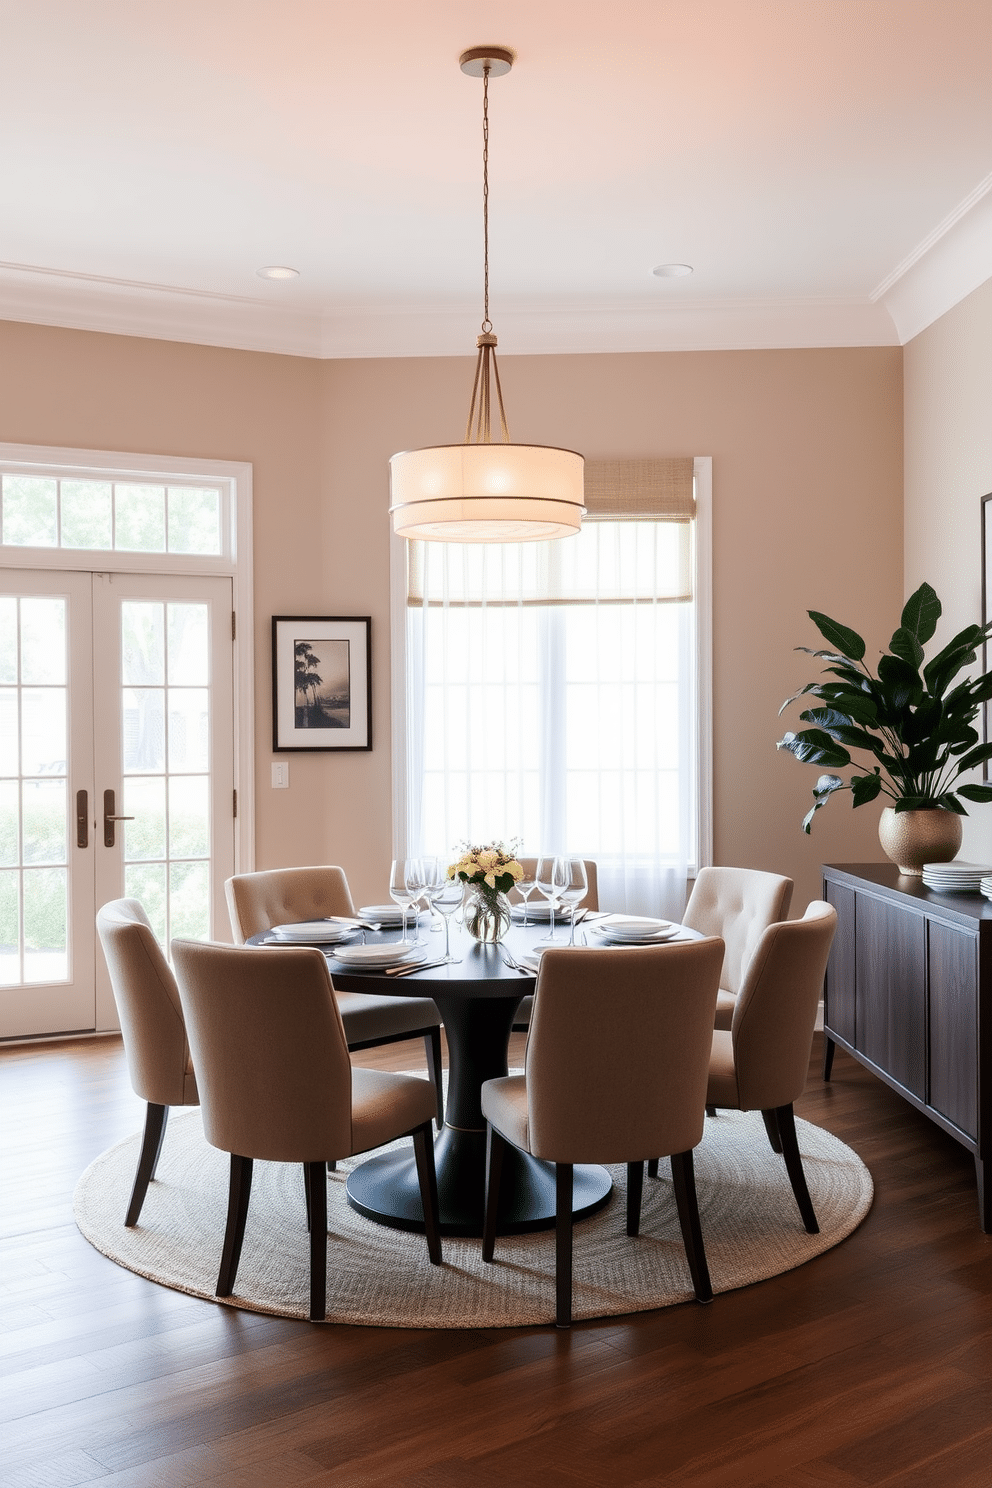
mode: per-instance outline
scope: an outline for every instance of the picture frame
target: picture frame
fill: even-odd
[[[272,618],[273,752],[303,751],[372,750],[371,617],[316,617],[279,615]]]
[[[988,625],[992,619],[992,492],[981,498],[981,539],[982,573],[981,591],[982,625]],[[983,708],[983,743],[992,742],[992,703],[986,703]],[[982,648],[982,669],[985,674],[990,670],[990,646],[986,641]],[[992,764],[986,762],[983,768],[983,779],[987,784],[992,778]]]

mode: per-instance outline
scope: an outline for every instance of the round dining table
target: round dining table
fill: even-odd
[[[535,991],[536,974],[512,970],[498,946],[476,942],[461,926],[451,924],[451,949],[456,961],[397,976],[347,966],[335,959],[333,946],[322,946],[335,987],[342,991],[389,996],[431,997],[439,1009],[447,1037],[449,1076],[444,1123],[435,1141],[441,1232],[448,1235],[482,1236],[485,1198],[486,1124],[481,1108],[481,1087],[486,1080],[508,1074],[507,1048],[520,998]],[[423,1213],[414,1157],[406,1148],[377,1154],[354,1168],[347,1181],[347,1198],[354,1209],[381,1224],[405,1230],[423,1230]],[[555,1226],[555,1166],[509,1147],[504,1158],[498,1232],[517,1233]],[[577,1219],[595,1212],[607,1202],[613,1184],[604,1166],[576,1164],[574,1169],[573,1217]],[[548,925],[513,925],[504,946],[514,960],[547,936]],[[431,935],[423,956],[428,964],[443,955],[444,935]],[[369,942],[397,940],[397,932],[384,931],[368,936]],[[252,936],[251,943],[265,943],[266,935]]]

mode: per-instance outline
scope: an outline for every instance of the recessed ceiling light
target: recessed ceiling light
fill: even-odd
[[[271,280],[287,280],[300,277],[300,271],[292,267],[276,265],[270,265],[259,268],[256,272],[259,277]]]
[[[692,274],[693,270],[691,265],[676,263],[660,264],[652,269],[653,276],[674,278],[685,277]]]

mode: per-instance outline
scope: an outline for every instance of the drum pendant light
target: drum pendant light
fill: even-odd
[[[515,55],[507,48],[491,46],[470,48],[459,58],[462,71],[483,78],[483,162],[484,316],[477,342],[478,356],[464,443],[400,452],[390,459],[393,531],[402,537],[434,541],[493,543],[552,539],[571,535],[579,530],[583,513],[583,457],[574,451],[540,445],[512,444],[504,408],[496,356],[497,340],[489,317],[488,126],[488,91],[490,78],[506,74],[511,67]],[[492,439],[492,390],[494,386],[500,437]]]

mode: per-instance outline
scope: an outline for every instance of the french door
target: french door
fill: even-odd
[[[223,883],[234,865],[232,583],[226,578],[7,569],[0,574],[0,1038],[116,1027],[117,1019],[106,970],[95,936],[94,917],[98,905],[124,895],[141,900],[163,947],[176,935],[228,938]]]

